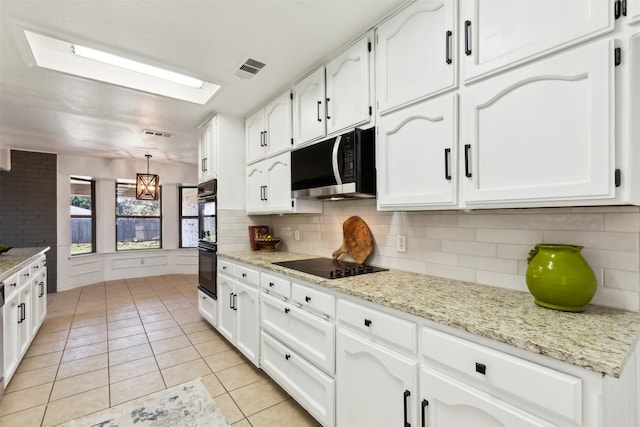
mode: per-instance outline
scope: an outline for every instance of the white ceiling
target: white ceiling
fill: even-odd
[[[407,0],[197,0],[37,0],[0,0],[0,147],[114,158],[143,158],[146,153],[153,155],[153,160],[197,164],[197,126],[216,112],[245,116],[282,91],[306,72]],[[204,106],[145,93],[30,66],[25,61],[18,48],[20,28],[30,28],[36,32],[93,47],[197,77],[223,86],[221,90]],[[235,71],[248,56],[266,63],[266,67],[252,80],[244,80],[234,75]],[[173,139],[142,135],[142,130],[146,128],[174,133]]]

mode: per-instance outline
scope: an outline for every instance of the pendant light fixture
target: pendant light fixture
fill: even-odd
[[[158,200],[160,187],[159,176],[154,174],[150,174],[149,169],[149,160],[152,156],[146,153],[147,163],[147,173],[136,173],[136,200]]]

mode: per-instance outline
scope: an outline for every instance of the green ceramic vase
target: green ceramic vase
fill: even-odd
[[[597,281],[593,271],[581,254],[582,246],[558,244],[538,244],[529,254],[529,263],[526,275],[526,281],[528,289],[535,298],[535,303],[541,306],[563,311],[579,312],[584,310],[595,294],[597,287]]]

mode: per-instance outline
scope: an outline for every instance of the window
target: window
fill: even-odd
[[[198,247],[198,215],[197,192],[197,187],[179,187],[180,205],[180,248],[194,247]]]
[[[116,250],[158,249],[161,248],[162,233],[161,226],[162,222],[161,209],[162,188],[158,200],[136,200],[136,187],[135,183],[122,183],[118,182],[116,185]]]
[[[76,255],[90,253],[96,252],[96,244],[95,240],[96,232],[95,209],[95,181],[77,178],[71,178],[70,183],[70,209],[71,231],[71,242],[70,255]]]

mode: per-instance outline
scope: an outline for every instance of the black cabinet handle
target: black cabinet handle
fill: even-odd
[[[403,397],[404,420],[404,426],[406,427],[410,427],[411,425],[408,421],[408,416],[407,399],[410,395],[411,394],[409,390],[405,390]]]
[[[447,32],[446,30],[446,38],[445,36],[446,41],[445,60],[446,64],[451,64],[452,62],[450,48],[452,35],[452,31],[448,30]]]
[[[368,319],[364,319],[364,324],[367,328],[368,327],[371,325],[372,321]]]
[[[236,312],[238,308],[237,305],[237,298],[238,294],[236,294],[238,293],[234,294],[234,308],[233,308]]]
[[[622,0],[622,3],[621,12],[623,16],[627,16],[627,0]]]
[[[245,278],[247,277],[247,274],[246,273],[242,273],[242,277]]]
[[[273,282],[269,282],[269,287],[274,287],[275,286]]]
[[[235,308],[233,306],[233,293],[230,293],[229,302],[229,308],[231,309]]]
[[[471,145],[466,143],[464,147],[465,151],[465,176],[469,178],[473,177],[471,171],[470,166],[470,155]]]
[[[25,274],[24,272],[24,277],[29,277],[30,275],[29,271],[28,273],[27,271]]]
[[[284,311],[287,315],[290,311],[290,309],[288,308],[284,308]]]
[[[18,324],[22,323],[22,304],[18,304],[17,309],[18,307],[18,317],[17,322]]]
[[[288,360],[289,360],[291,356],[289,355],[291,354],[285,354],[285,359]]]
[[[320,111],[321,101],[317,101],[317,121],[320,122],[322,121],[320,115]]]
[[[305,296],[305,301],[308,302],[311,300],[311,297],[307,296]]]
[[[423,399],[421,403],[421,427],[425,427],[426,425],[425,421],[426,419],[425,413],[425,409],[429,404],[429,402],[425,399]]]
[[[449,168],[449,159],[451,151],[451,149],[449,148],[445,148],[444,150],[444,154],[445,174],[445,179],[447,180],[451,180],[451,176]]]
[[[481,363],[477,363],[476,361],[475,366],[475,368],[476,372],[482,374],[482,375],[486,375],[486,365]]]
[[[265,184],[264,189],[264,200],[266,201],[268,200],[267,191],[268,188]]]
[[[621,2],[620,0],[616,0],[614,3],[614,19],[619,19],[621,15]]]
[[[326,103],[325,107],[326,111],[326,119],[328,120],[332,119],[331,118],[328,113],[329,109],[329,104],[330,98],[326,98]]]
[[[225,270],[227,269],[227,266],[222,266],[222,269]]]
[[[465,24],[465,53],[468,57],[472,53],[470,43],[470,33],[471,21],[466,19]]]
[[[39,297],[42,297],[44,294],[44,282],[40,282],[39,285],[41,288],[41,293],[40,291]]]

